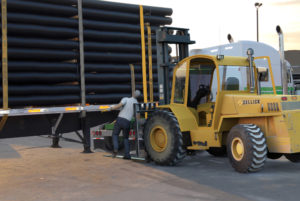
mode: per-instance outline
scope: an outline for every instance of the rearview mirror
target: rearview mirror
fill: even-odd
[[[269,80],[269,76],[267,75],[269,75],[268,70],[268,68],[264,67],[257,67],[257,72],[259,81],[267,81]]]

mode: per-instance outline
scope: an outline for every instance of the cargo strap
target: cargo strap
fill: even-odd
[[[149,23],[146,23],[147,30],[148,36],[148,57],[149,73],[149,91],[150,95],[149,93],[150,102],[153,102],[154,101],[153,94],[153,80],[152,63],[152,47],[151,28]]]
[[[136,87],[135,82],[135,78],[134,65],[132,64],[130,64],[131,78],[131,82],[132,96],[134,96],[135,89]]]
[[[144,21],[144,14],[143,7],[144,6],[140,5],[140,23],[141,41],[142,59],[142,65],[143,83],[143,88],[144,98],[144,102],[147,103],[148,96],[147,93],[147,85],[146,68],[146,57],[145,38]]]
[[[8,66],[7,43],[7,2],[6,0],[2,0],[1,9],[2,7],[2,81],[3,99],[3,109],[8,109]]]
[[[1,132],[4,127],[8,118],[8,115],[4,115],[1,120],[0,123],[0,130]]]
[[[7,0],[2,0],[1,3],[2,24],[2,89],[3,105],[3,109],[6,110],[8,109],[8,63],[7,44]],[[0,131],[1,131],[5,124],[7,120],[8,115],[4,115],[1,120],[0,123]]]

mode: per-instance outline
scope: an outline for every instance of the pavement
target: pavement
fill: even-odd
[[[82,145],[73,142],[61,141],[62,148],[54,149],[49,147],[51,140],[43,136],[5,139],[0,139],[0,201],[7,201],[115,201],[183,201],[214,201],[218,200],[239,201],[249,200],[268,201],[280,201],[299,200],[300,194],[299,188],[300,184],[300,164],[291,163],[283,157],[277,160],[267,160],[265,167],[260,173],[243,174],[235,172],[230,165],[227,158],[218,158],[211,156],[205,152],[200,152],[193,156],[187,156],[181,164],[175,167],[158,166],[153,163],[139,162],[114,158],[104,157],[109,153],[98,149],[92,154],[82,154]],[[67,134],[73,137],[75,134]]]

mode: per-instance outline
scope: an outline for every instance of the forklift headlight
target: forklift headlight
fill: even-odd
[[[224,55],[218,55],[216,56],[217,60],[223,60],[224,59]]]

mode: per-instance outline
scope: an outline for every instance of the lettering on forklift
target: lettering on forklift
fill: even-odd
[[[203,142],[199,141],[193,141],[193,144],[200,146],[207,146],[207,141]]]
[[[260,104],[260,100],[243,100],[242,103],[243,105],[252,104]]]

